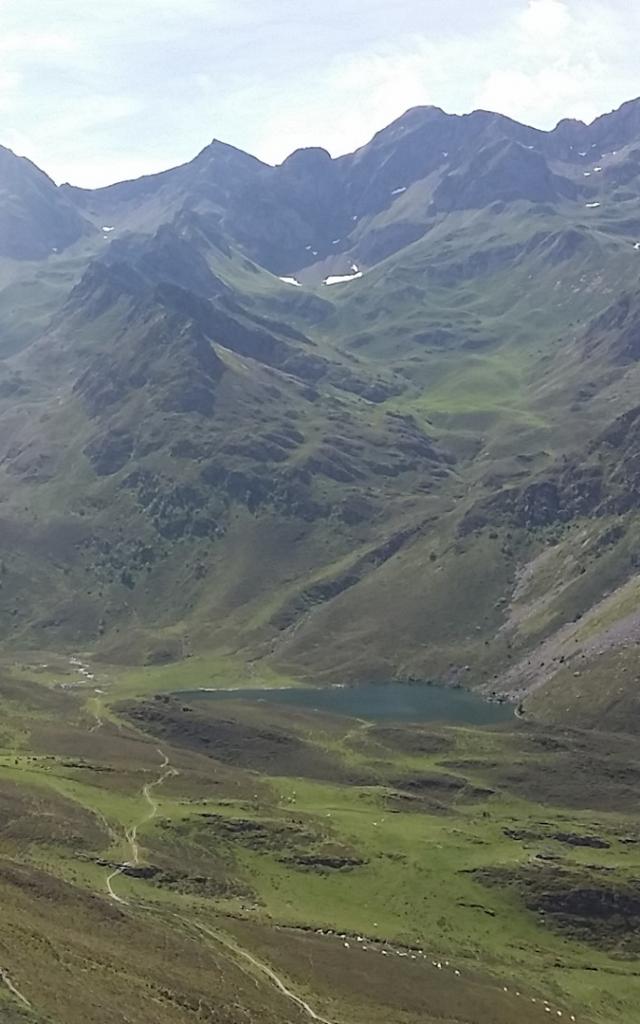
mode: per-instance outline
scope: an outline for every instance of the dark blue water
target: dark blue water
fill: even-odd
[[[479,725],[495,724],[513,719],[514,713],[513,705],[490,703],[470,691],[439,686],[392,684],[382,685],[368,684],[353,686],[317,688],[217,690],[213,691],[192,691],[179,695],[186,699],[220,701],[239,700],[290,706],[373,720],[414,721],[433,721]]]

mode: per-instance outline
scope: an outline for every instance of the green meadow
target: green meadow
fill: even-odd
[[[322,1019],[337,1024],[379,1021],[499,1024],[557,1017],[597,1024],[633,1024],[640,987],[636,961],[640,943],[640,827],[635,796],[640,766],[631,740],[522,722],[485,727],[369,722],[262,703],[193,701],[151,692],[139,676],[116,678],[107,680],[66,690],[5,673],[0,689],[0,888],[5,926],[0,937],[0,963],[8,981],[0,990],[3,1020],[49,1024],[149,1022],[149,1005],[159,1022]]]

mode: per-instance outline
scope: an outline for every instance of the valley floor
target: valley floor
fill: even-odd
[[[84,679],[66,688],[5,671],[0,682],[0,897],[4,926],[0,933],[0,1019],[11,1024],[186,1024],[190,1022],[319,1021],[325,1024],[512,1024],[557,1019],[595,1024],[633,1024],[640,995],[640,758],[632,739],[522,722],[482,728],[364,722],[279,706],[234,702],[192,702],[159,693],[133,699],[98,670],[82,665]]]

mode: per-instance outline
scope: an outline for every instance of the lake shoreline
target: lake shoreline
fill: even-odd
[[[350,683],[303,687],[229,687],[225,688],[203,687],[177,694],[182,699],[222,701],[231,700],[275,705],[377,720],[453,722],[471,724],[496,724],[515,720],[513,704],[464,687],[429,683],[388,683]]]

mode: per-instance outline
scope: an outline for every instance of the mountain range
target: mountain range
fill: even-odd
[[[640,99],[588,124],[567,119],[547,133],[484,110],[456,117],[434,107],[414,107],[353,154],[334,159],[323,149],[300,149],[275,168],[217,140],[181,168],[95,190],[58,186],[31,162],[0,147],[0,625],[6,651],[84,650],[111,664],[151,666],[219,656],[246,673],[316,681],[439,679],[467,683],[520,701],[524,715],[627,729],[640,723],[635,662],[640,627]]]

